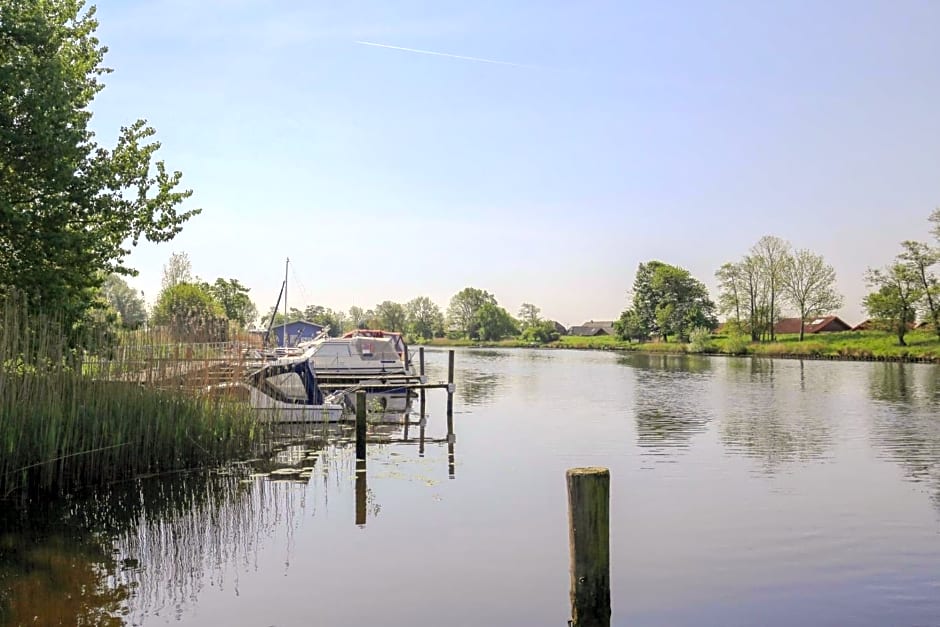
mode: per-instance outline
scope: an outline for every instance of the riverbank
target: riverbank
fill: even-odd
[[[154,346],[117,346],[98,337],[85,348],[70,343],[66,327],[59,321],[31,313],[16,297],[0,298],[0,501],[13,500],[24,502],[39,496],[62,496],[82,487],[102,485],[139,476],[215,465],[251,455],[265,431],[247,405],[203,394],[208,365],[197,363],[202,371],[183,361],[169,363],[135,358],[140,354],[155,354]]]
[[[483,342],[437,338],[425,345],[455,347],[545,348],[556,349],[635,351],[640,352],[676,354],[700,353],[733,356],[751,355],[784,358],[825,359],[853,361],[896,361],[940,363],[940,341],[934,333],[923,330],[913,330],[904,338],[909,346],[898,346],[896,335],[881,331],[852,331],[805,336],[801,343],[798,335],[781,335],[776,342],[747,342],[737,338],[720,335],[712,336],[708,344],[699,350],[692,350],[688,344],[676,342],[630,342],[611,336],[580,337],[576,336],[563,336],[557,341],[546,344],[535,344],[515,339],[509,339],[496,342]]]

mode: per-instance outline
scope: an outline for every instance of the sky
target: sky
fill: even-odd
[[[445,309],[452,295],[468,285],[489,291],[513,314],[526,301],[565,325],[619,317],[639,263],[653,259],[685,267],[716,295],[714,272],[723,262],[739,260],[761,236],[771,234],[820,254],[834,266],[846,304],[840,312],[850,324],[861,321],[866,269],[890,263],[905,239],[929,240],[928,216],[940,203],[940,37],[940,3],[934,0],[729,2],[384,1],[306,2],[273,0],[99,0],[99,39],[108,46],[106,87],[92,106],[99,142],[111,146],[121,126],[143,117],[157,129],[161,157],[194,192],[186,206],[203,208],[171,243],[139,245],[127,260],[140,274],[128,281],[152,302],[159,289],[163,266],[172,252],[188,253],[195,274],[206,280],[236,278],[249,287],[260,312],[274,306],[289,256],[289,305],[317,304],[341,310],[427,296]]]

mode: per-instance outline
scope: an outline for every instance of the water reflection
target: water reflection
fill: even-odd
[[[819,378],[821,389],[817,389],[810,380],[808,389],[806,365],[802,360],[777,363],[772,358],[728,359],[728,398],[723,413],[720,432],[722,441],[730,452],[744,455],[760,461],[763,472],[770,474],[777,472],[783,465],[794,462],[816,460],[825,457],[832,443],[829,410],[825,403],[820,402],[819,392],[828,392],[825,379],[830,373],[819,370],[820,364],[812,365],[817,369],[809,376]]]
[[[502,381],[502,375],[495,372],[468,368],[460,370],[460,376],[457,382],[457,395],[467,406],[476,406],[488,404],[494,400]]]
[[[648,453],[659,455],[668,454],[671,449],[688,447],[692,436],[705,431],[714,414],[699,401],[709,385],[708,378],[699,375],[710,372],[711,366],[707,359],[695,356],[682,356],[646,354],[629,354],[618,359],[618,363],[632,367],[635,371],[634,413],[636,422],[638,445]]]
[[[930,484],[935,504],[940,505],[940,406],[938,379],[940,372],[936,367],[917,364],[889,363],[872,364],[869,376],[869,394],[875,402],[873,410],[871,437],[884,456],[899,464],[903,469],[908,480]]]
[[[108,541],[92,535],[83,533],[66,525],[41,530],[31,523],[27,526],[7,521],[0,536],[0,625],[121,625],[131,588],[128,584],[114,584],[114,578],[123,565],[111,553]]]

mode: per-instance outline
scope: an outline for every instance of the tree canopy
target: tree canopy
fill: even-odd
[[[473,338],[479,338],[480,319],[478,315],[481,307],[486,304],[497,305],[495,297],[486,291],[471,287],[466,287],[451,298],[446,317],[448,330],[450,334],[460,337]]]
[[[104,278],[113,273],[131,275],[134,271],[123,264],[126,256],[141,239],[157,242],[171,240],[199,209],[180,212],[176,209],[192,192],[177,190],[182,174],[168,171],[163,161],[153,161],[160,144],[151,139],[156,132],[140,119],[121,129],[114,148],[100,147],[91,128],[91,102],[103,88],[102,77],[111,70],[102,65],[106,49],[94,35],[98,25],[93,7],[86,8],[81,0],[12,1],[0,2],[0,287],[20,288],[44,306],[56,307],[68,320],[76,321],[86,312]]]
[[[666,341],[671,336],[677,336],[685,342],[694,328],[703,327],[711,329],[717,325],[715,306],[709,298],[707,289],[685,269],[654,260],[639,265],[634,282],[632,307],[622,313],[617,325],[622,337],[629,339],[644,339],[655,335]]]

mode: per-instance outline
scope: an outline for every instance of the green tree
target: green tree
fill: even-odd
[[[257,309],[248,294],[250,290],[235,279],[229,279],[217,278],[213,285],[205,285],[205,288],[215,299],[221,305],[228,320],[235,322],[242,328],[246,328],[255,322],[257,318]]]
[[[722,265],[715,274],[718,283],[719,295],[717,306],[719,313],[725,316],[731,316],[735,322],[740,323],[742,309],[746,308],[742,300],[745,292],[740,264],[728,262]]]
[[[339,337],[345,332],[346,326],[346,316],[342,311],[337,312],[327,307],[316,305],[312,305],[305,308],[300,317],[295,319],[303,319],[329,329],[328,333],[332,337]]]
[[[804,340],[804,323],[809,318],[826,314],[842,306],[843,298],[836,290],[836,276],[833,267],[825,263],[823,257],[805,249],[801,249],[786,257],[780,272],[780,285],[783,295],[796,309],[801,319],[800,334],[800,341]]]
[[[932,271],[932,267],[940,261],[940,251],[923,243],[909,240],[902,242],[903,251],[898,256],[898,260],[908,268],[915,278],[922,293],[926,311],[930,318],[935,332],[940,338],[940,285],[936,276]]]
[[[657,261],[651,261],[639,266],[635,279],[633,293],[632,315],[622,312],[620,320],[620,329],[624,329],[628,323],[635,328],[636,334],[646,336],[656,335],[667,341],[670,336],[677,336],[683,341],[687,340],[689,332],[696,327],[714,328],[717,323],[714,313],[716,307],[709,298],[705,286],[684,269]]]
[[[407,321],[406,327],[410,335],[424,339],[429,339],[443,333],[444,319],[439,307],[428,298],[422,296],[409,301],[405,306]]]
[[[375,308],[375,315],[379,322],[379,327],[386,330],[399,332],[404,331],[407,319],[406,309],[402,304],[386,300],[379,304]]]
[[[70,321],[77,321],[89,307],[105,277],[113,273],[134,274],[124,263],[130,248],[143,239],[158,243],[172,239],[197,209],[177,213],[177,208],[192,192],[176,190],[182,174],[168,171],[162,161],[152,162],[160,144],[150,139],[156,132],[141,119],[121,129],[115,147],[109,150],[97,144],[91,126],[91,102],[104,86],[100,78],[110,70],[101,65],[106,50],[94,35],[98,25],[93,7],[86,9],[80,0],[0,1],[0,286],[20,288],[47,307],[54,308]]]
[[[909,328],[916,320],[916,304],[923,295],[916,276],[910,267],[903,263],[897,262],[882,270],[868,270],[866,277],[868,285],[877,289],[863,298],[863,304],[872,319],[894,330],[900,346],[906,346],[905,336]]]
[[[508,336],[518,335],[519,331],[517,323],[505,309],[493,303],[486,302],[482,304],[476,313],[478,324],[479,339],[485,341],[496,341]]]
[[[521,326],[523,330],[530,327],[536,326],[541,322],[540,309],[534,305],[529,303],[523,303],[520,308],[518,315]]]
[[[619,319],[614,322],[615,329],[621,339],[633,341],[642,341],[648,339],[649,335],[641,322],[638,314],[633,308],[629,308],[623,311]]]
[[[480,321],[478,315],[480,309],[484,304],[497,305],[496,299],[486,291],[468,286],[453,296],[448,307],[446,320],[449,333],[459,337],[474,338],[479,337]]]
[[[765,310],[770,313],[770,319],[766,321],[769,328],[770,341],[775,341],[774,326],[777,320],[780,307],[778,300],[781,290],[782,277],[790,256],[790,244],[780,238],[773,236],[763,236],[752,248],[751,255],[759,268],[763,284],[766,288],[766,294],[767,298]]]
[[[112,274],[105,279],[101,289],[102,295],[109,305],[119,316],[121,325],[128,329],[137,329],[147,321],[147,309],[141,294],[132,289],[120,275]]]
[[[349,323],[353,329],[366,328],[367,317],[365,312],[361,307],[353,306],[349,308],[348,319]]]
[[[221,305],[202,285],[191,283],[179,283],[162,291],[153,311],[152,321],[155,325],[166,326],[178,340],[195,341],[215,341],[224,340],[227,336],[227,319]]]
[[[535,324],[530,324],[523,329],[521,335],[521,339],[530,342],[535,342],[543,344],[559,340],[560,334],[556,329],[552,321],[543,320]]]

